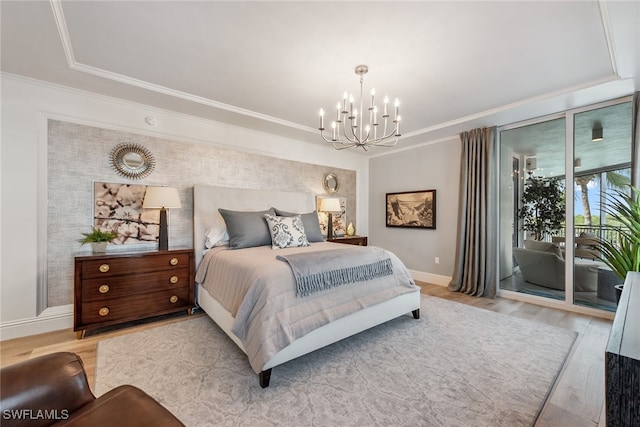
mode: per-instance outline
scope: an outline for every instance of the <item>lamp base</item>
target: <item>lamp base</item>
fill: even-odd
[[[327,239],[332,239],[334,236],[333,230],[333,226],[332,213],[328,213],[327,235]]]
[[[160,226],[159,228],[158,249],[162,251],[168,250],[168,236],[167,213],[167,209],[163,208],[160,211]]]

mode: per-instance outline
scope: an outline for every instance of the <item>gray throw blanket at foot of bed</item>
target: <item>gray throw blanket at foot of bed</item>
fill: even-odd
[[[348,283],[371,280],[377,278],[393,274],[392,263],[387,253],[382,249],[374,247],[354,247],[354,248],[320,251],[287,255],[278,255],[276,259],[289,263],[295,278],[298,296],[306,296],[312,293]]]

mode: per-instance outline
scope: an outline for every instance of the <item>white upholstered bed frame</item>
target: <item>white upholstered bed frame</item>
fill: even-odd
[[[195,185],[193,194],[194,206],[194,241],[196,268],[202,260],[206,230],[225,221],[218,212],[218,208],[253,211],[264,210],[275,207],[284,211],[306,213],[316,209],[314,195],[306,193],[244,189],[203,185]],[[264,365],[260,374],[260,385],[266,388],[269,384],[271,368],[365,330],[410,312],[419,317],[420,299],[419,291],[396,297],[386,302],[369,307],[321,327],[298,339],[278,353]],[[225,309],[200,286],[196,283],[196,299],[198,304],[235,343],[246,353],[245,349],[238,337],[231,332],[231,327],[234,320],[231,314]]]

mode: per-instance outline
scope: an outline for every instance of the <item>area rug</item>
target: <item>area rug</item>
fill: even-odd
[[[418,321],[409,314],[274,368],[270,388],[262,389],[244,354],[208,317],[204,316],[102,341],[98,344],[95,394],[100,395],[121,384],[135,384],[157,399],[188,426],[533,426],[577,335],[573,332],[429,296],[422,296],[421,317]]]

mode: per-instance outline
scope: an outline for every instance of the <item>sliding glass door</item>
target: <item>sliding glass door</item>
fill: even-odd
[[[556,237],[564,235],[565,191],[565,117],[501,131],[500,136],[501,149],[500,218],[501,241],[500,248],[500,289],[561,300],[565,300],[565,285],[564,260],[559,246],[555,241]]]
[[[598,248],[598,239],[605,239],[615,241],[619,225],[602,213],[602,209],[616,190],[628,191],[631,180],[631,134],[632,114],[631,101],[574,114],[574,190],[575,194],[573,235],[574,239],[574,303],[580,305],[615,311],[616,305],[615,285],[622,281],[602,262]]]
[[[616,306],[614,285],[620,281],[603,263],[598,250],[598,239],[614,239],[617,225],[600,212],[607,202],[607,194],[619,189],[628,189],[631,173],[631,134],[632,112],[630,99],[625,99],[559,114],[554,117],[504,127],[499,131],[500,153],[499,280],[500,291],[525,294],[534,298],[552,299],[563,303],[614,311]]]

